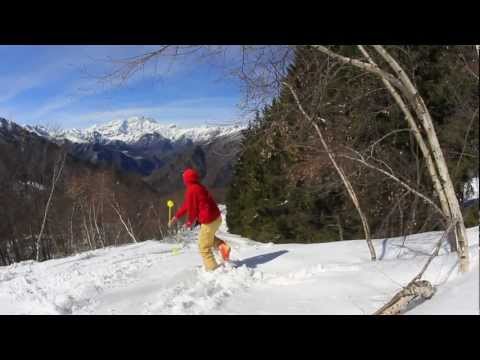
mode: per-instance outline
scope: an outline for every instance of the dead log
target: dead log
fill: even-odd
[[[449,234],[455,227],[458,221],[452,221],[442,235],[431,254],[419,273],[400,291],[394,295],[392,299],[373,314],[376,315],[395,315],[403,313],[411,303],[417,300],[426,300],[431,298],[435,292],[435,288],[428,280],[420,280],[423,275],[432,261],[438,254],[442,244]]]
[[[423,280],[417,280],[412,282],[395,295],[390,301],[381,308],[374,313],[374,315],[397,315],[403,313],[408,307],[412,302],[420,299],[424,300],[429,299],[434,295],[435,289],[429,281]]]

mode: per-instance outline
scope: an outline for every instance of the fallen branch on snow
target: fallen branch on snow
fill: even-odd
[[[394,295],[392,299],[375,312],[374,315],[397,315],[403,313],[413,301],[420,299],[429,299],[435,294],[435,288],[428,280],[420,280],[426,270],[430,264],[434,257],[438,255],[441,245],[448,235],[456,225],[457,221],[452,221],[439,240],[434,250],[421,270],[403,289]]]

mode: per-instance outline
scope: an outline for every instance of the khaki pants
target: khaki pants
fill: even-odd
[[[215,234],[218,230],[222,222],[221,216],[211,223],[207,224],[202,224],[200,229],[199,238],[199,250],[206,270],[214,270],[218,265],[213,254],[212,249],[215,248],[215,249],[224,242],[216,238]]]

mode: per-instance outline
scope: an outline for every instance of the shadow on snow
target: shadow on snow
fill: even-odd
[[[254,268],[258,265],[260,265],[269,262],[282,255],[288,252],[288,250],[280,250],[282,251],[278,251],[270,253],[259,255],[238,261],[235,262],[237,266],[240,266],[245,265],[250,268]]]

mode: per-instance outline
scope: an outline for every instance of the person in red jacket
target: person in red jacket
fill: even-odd
[[[215,235],[219,228],[222,221],[220,211],[216,203],[208,191],[199,181],[198,173],[192,169],[186,169],[183,174],[183,180],[186,187],[186,192],[184,198],[184,202],[173,218],[169,221],[169,227],[185,215],[188,215],[187,219],[186,226],[191,229],[197,220],[201,224],[199,236],[199,249],[206,270],[210,271],[215,269],[219,266],[216,261],[212,251],[213,248],[218,249],[224,261],[229,261],[230,247],[222,240],[218,239]]]

